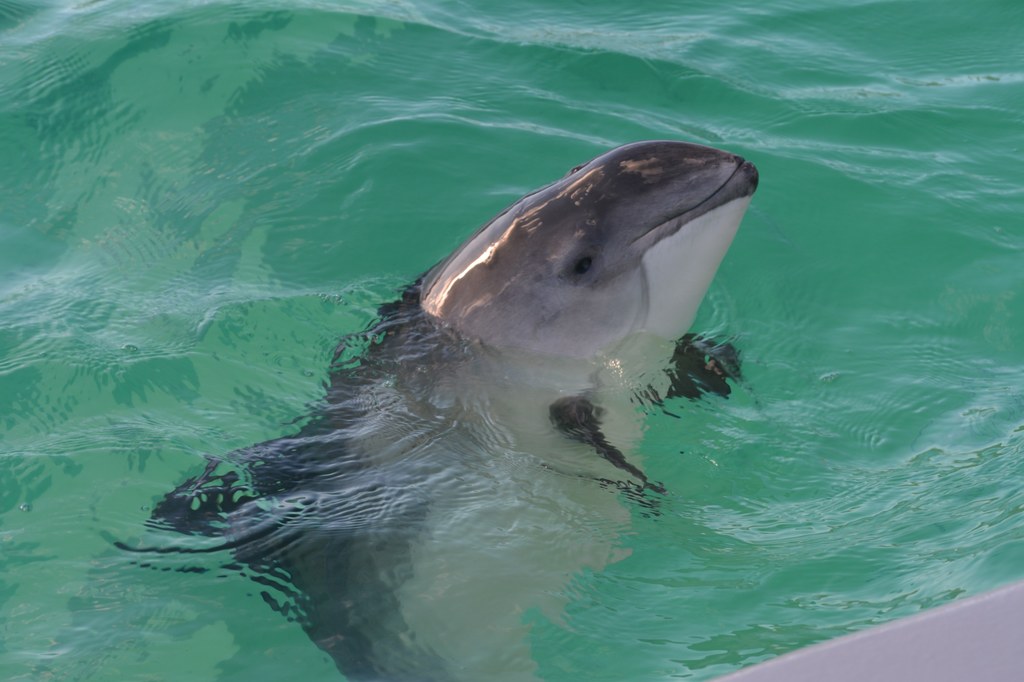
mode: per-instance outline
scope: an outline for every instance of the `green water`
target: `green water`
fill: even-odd
[[[670,415],[650,414],[642,448],[647,470],[671,492],[659,517],[634,513],[630,532],[617,540],[627,559],[573,577],[564,614],[524,613],[539,674],[547,680],[709,679],[768,657],[1024,577],[1024,170],[1023,5],[1015,0],[976,2],[530,2],[170,3],[117,0],[75,4],[0,0],[0,678],[20,680],[233,680],[340,679],[333,666],[296,625],[273,613],[237,574],[175,572],[181,562],[140,568],[112,542],[139,536],[153,502],[199,468],[202,458],[282,435],[319,399],[335,341],[373,320],[375,306],[455,247],[464,236],[514,199],[613,145],[646,138],[684,139],[727,148],[757,163],[762,185],[694,327],[733,340],[743,355],[745,380],[730,399],[672,404]]]

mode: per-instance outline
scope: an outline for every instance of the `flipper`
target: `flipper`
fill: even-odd
[[[593,447],[597,453],[616,467],[628,473],[641,482],[641,490],[649,490],[662,494],[666,492],[663,486],[656,482],[651,482],[643,471],[629,462],[621,451],[609,442],[601,430],[599,421],[600,409],[584,396],[569,396],[558,399],[549,408],[550,418],[555,427],[568,438]]]
[[[739,353],[731,343],[717,343],[695,334],[686,334],[677,342],[672,359],[672,367],[667,372],[671,383],[665,398],[682,398],[696,399],[707,392],[727,398],[731,391],[727,379],[739,380],[740,376]],[[666,489],[659,483],[650,481],[644,472],[628,461],[623,453],[608,441],[600,427],[600,409],[584,396],[568,396],[556,400],[549,408],[550,419],[555,427],[568,438],[593,447],[603,458],[640,481],[640,492],[648,490],[664,494]],[[661,405],[663,400],[651,389],[640,398]]]
[[[317,646],[330,655],[347,680],[360,681],[432,682],[448,679],[444,664],[433,652],[418,646],[401,614],[397,588],[411,575],[411,546],[421,532],[429,505],[409,475],[384,468],[366,467],[329,433],[310,432],[266,442],[208,462],[203,472],[182,483],[156,505],[148,525],[188,534],[222,538],[223,542],[208,548],[134,548],[117,543],[124,550],[162,554],[231,552],[233,566],[261,586],[260,597],[283,616],[299,623]]]
[[[217,473],[220,459],[208,458],[204,472],[185,481],[168,494],[154,507],[149,524],[155,527],[165,527],[187,534],[214,536],[223,532],[226,516],[253,498],[248,486],[239,484],[241,478],[236,471]]]
[[[718,343],[698,335],[686,334],[677,342],[672,359],[672,366],[667,372],[672,384],[664,398],[674,398],[679,397],[695,399],[706,393],[711,393],[727,398],[732,391],[726,379],[741,379],[739,354],[736,348],[728,342]]]
[[[238,450],[223,457],[208,457],[203,473],[186,480],[165,496],[154,508],[149,523],[151,527],[172,529],[179,533],[212,537],[225,534],[229,530],[230,516],[237,515],[244,506],[255,500],[285,493],[300,488],[313,472],[310,463],[316,459],[310,455],[319,440],[314,436],[300,434],[296,436],[276,439]]]

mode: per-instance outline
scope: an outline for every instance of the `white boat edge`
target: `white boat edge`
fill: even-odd
[[[718,678],[713,682],[871,682],[880,681],[919,682],[1017,682],[1024,679],[1024,580],[982,594],[963,599],[901,619],[804,648]]]

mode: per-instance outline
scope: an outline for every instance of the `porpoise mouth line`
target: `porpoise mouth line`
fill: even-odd
[[[685,215],[698,209],[716,197],[725,187],[729,185],[736,176],[750,162],[743,160],[736,168],[732,174],[724,181],[722,185],[697,204],[686,209],[675,215],[670,217],[659,223],[632,240],[630,243],[632,244],[646,237],[653,232]]]

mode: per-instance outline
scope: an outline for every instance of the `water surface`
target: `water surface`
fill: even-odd
[[[209,573],[180,572],[183,562],[140,568],[112,542],[139,536],[153,502],[214,455],[286,434],[319,398],[337,339],[370,323],[378,306],[512,200],[609,147],[649,137],[679,139],[725,147],[756,162],[762,186],[694,326],[741,349],[745,380],[728,400],[681,401],[648,416],[641,450],[647,470],[672,492],[659,517],[629,507],[630,529],[615,539],[623,560],[572,576],[563,613],[524,612],[534,659],[544,680],[710,678],[789,650],[1024,578],[1024,302],[1022,198],[1024,7],[1016,2],[856,2],[518,3],[511,5],[451,2],[50,3],[0,0],[0,596],[0,674],[7,679],[337,679],[333,665],[296,626],[268,609],[249,582],[208,562]]]

